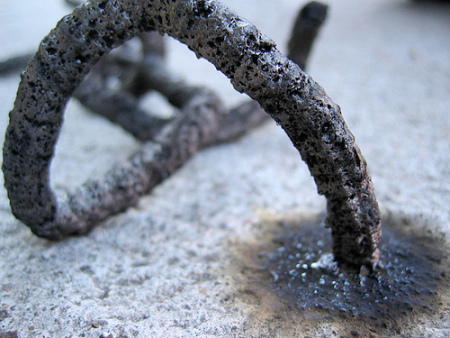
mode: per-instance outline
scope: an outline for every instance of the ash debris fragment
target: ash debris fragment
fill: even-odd
[[[326,19],[329,6],[321,2],[313,1],[305,5],[298,14],[293,27],[291,37],[288,44],[288,57],[293,61],[299,65],[301,69],[305,70],[306,68],[307,62],[311,49],[321,27]]]
[[[168,34],[184,43],[200,57],[207,59],[226,75],[236,90],[249,95],[284,129],[314,177],[319,193],[327,198],[327,225],[332,228],[334,256],[341,266],[351,270],[359,270],[362,265],[371,270],[376,268],[380,255],[379,245],[381,238],[380,215],[372,181],[364,158],[344,120],[339,107],[311,77],[278,51],[274,42],[255,27],[215,1],[157,1],[151,6],[146,1],[116,0],[109,1],[91,0],[78,7],[69,15],[63,18],[41,43],[38,51],[29,63],[20,83],[14,108],[10,113],[10,123],[7,129],[3,151],[3,170],[12,212],[39,236],[55,240],[86,233],[99,222],[129,207],[183,164],[196,152],[202,148],[225,140],[219,133],[225,123],[232,132],[226,134],[226,140],[236,137],[262,120],[262,113],[256,106],[249,110],[246,104],[227,113],[216,95],[205,89],[198,90],[184,102],[181,117],[168,126],[164,121],[147,118],[148,125],[161,124],[162,131],[158,134],[149,127],[151,140],[121,168],[110,171],[104,181],[89,182],[63,198],[57,198],[50,185],[50,167],[66,104],[93,66],[110,51],[143,32],[154,31]],[[319,17],[312,11],[315,23],[309,33],[309,48],[326,14],[322,5]],[[103,115],[121,124],[128,131],[134,130],[136,123],[125,125],[128,120],[104,110]],[[116,92],[103,93],[101,87],[89,91],[118,107],[111,99]],[[130,116],[136,111],[135,100],[129,95],[122,95],[118,102],[130,101],[131,110],[121,107]],[[100,111],[102,106],[88,100],[79,89],[78,96],[87,106]],[[134,121],[143,121],[139,117],[145,115],[139,111]],[[134,134],[146,139],[139,130]],[[248,122],[243,129],[240,120]]]

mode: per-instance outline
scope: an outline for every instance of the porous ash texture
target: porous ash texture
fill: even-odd
[[[370,177],[367,172],[366,163],[343,119],[339,107],[330,100],[322,88],[275,48],[275,43],[260,32],[252,25],[234,14],[218,3],[210,1],[93,1],[75,9],[72,14],[62,19],[57,26],[43,41],[38,52],[28,66],[22,80],[5,139],[3,170],[13,213],[39,235],[53,239],[86,232],[97,222],[126,208],[164,176],[168,175],[203,144],[208,144],[219,124],[210,112],[197,112],[188,125],[198,126],[181,133],[181,129],[162,135],[169,139],[178,136],[199,139],[187,148],[171,153],[157,142],[132,160],[126,168],[113,171],[101,183],[95,182],[84,186],[58,203],[49,185],[49,168],[62,120],[62,113],[69,98],[91,67],[105,54],[140,32],[155,29],[162,33],[167,33],[190,47],[198,56],[207,59],[229,78],[237,91],[246,93],[261,105],[287,133],[307,164],[316,182],[319,193],[327,196],[328,206],[327,225],[332,227],[334,252],[335,258],[344,266],[358,269],[362,265],[373,267],[379,259],[378,244],[381,236],[379,212]],[[169,163],[161,169],[152,161],[145,161],[150,157]],[[214,98],[209,98],[208,106],[214,111]]]
[[[314,180],[284,132],[270,120],[238,140],[201,151],[133,207],[102,222],[86,235],[55,242],[37,237],[12,215],[6,190],[0,186],[0,337],[8,332],[21,338],[52,337],[138,337],[358,337],[431,337],[446,338],[450,336],[450,290],[437,290],[439,295],[420,294],[434,301],[427,311],[405,309],[405,320],[380,320],[381,329],[361,312],[359,319],[333,310],[320,291],[330,289],[330,299],[336,296],[326,277],[322,286],[320,269],[306,276],[318,289],[318,301],[331,310],[295,308],[287,313],[278,310],[275,292],[259,293],[254,278],[262,273],[258,266],[265,257],[257,256],[265,249],[260,245],[268,242],[261,224],[272,215],[286,224],[290,215],[299,225],[311,214],[321,213],[323,221],[326,199],[315,192]],[[418,256],[414,246],[407,247],[404,238],[409,231],[418,244],[427,243],[439,253],[448,272],[448,251],[435,238],[444,234],[447,244],[450,233],[450,158],[448,154],[450,122],[448,111],[450,63],[449,6],[426,5],[404,0],[328,0],[329,15],[308,63],[308,71],[340,106],[351,129],[369,164],[385,223],[390,213],[401,231],[393,237],[386,235],[382,249],[393,244],[402,251],[382,252],[387,271],[400,271],[399,283],[423,277],[430,283],[436,282],[415,265],[408,271],[402,261]],[[73,98],[67,106],[51,169],[51,180],[55,194],[74,190],[89,178],[101,179],[114,163],[122,163],[143,145],[127,132],[83,107]],[[39,42],[62,16],[72,11],[62,0],[1,1],[0,20],[0,59],[37,51]],[[213,89],[230,108],[249,98],[236,92],[225,77],[208,62],[196,59],[194,54],[176,40],[167,38],[167,67],[188,83]],[[279,44],[278,48],[285,54],[289,33],[300,5],[297,0],[224,0],[228,6],[247,18]],[[6,131],[20,78],[16,75],[0,78],[0,128]],[[293,256],[314,247],[329,253],[332,241],[323,237],[331,229],[323,229],[310,241],[305,228],[294,227],[291,232],[304,245],[298,252],[294,243]],[[243,269],[244,260],[231,252],[233,245],[249,241],[244,259],[252,255],[256,258]],[[273,284],[275,278],[265,270],[263,282]],[[153,97],[142,99],[146,105],[157,108]],[[394,256],[407,253],[398,267]],[[362,294],[361,309],[371,311]],[[312,293],[301,295],[315,304]],[[302,283],[302,267],[295,279]],[[345,280],[339,293],[345,298]],[[403,312],[394,308],[386,314]],[[359,289],[360,285],[351,284],[351,290]],[[318,260],[305,261],[309,266]],[[289,296],[291,303],[300,300]]]

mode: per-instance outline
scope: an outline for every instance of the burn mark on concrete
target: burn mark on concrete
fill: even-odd
[[[332,257],[332,241],[328,230],[324,228],[323,220],[325,215],[309,217],[265,217],[261,219],[260,228],[252,239],[236,240],[233,251],[236,256],[236,282],[242,293],[258,295],[255,309],[249,312],[249,316],[259,320],[259,334],[264,326],[266,335],[280,335],[317,336],[327,332],[337,336],[376,337],[397,334],[410,334],[419,333],[421,324],[446,318],[449,312],[450,289],[449,246],[442,234],[434,233],[404,217],[389,216],[383,223],[382,263],[384,267],[377,273],[371,273],[363,267],[360,273],[350,273],[338,268]]]

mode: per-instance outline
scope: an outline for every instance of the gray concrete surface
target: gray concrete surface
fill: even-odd
[[[309,318],[293,323],[270,306],[270,301],[247,286],[239,268],[244,264],[232,249],[241,239],[257,239],[265,219],[307,216],[325,211],[325,200],[316,193],[312,178],[285,134],[271,121],[234,143],[213,147],[200,153],[135,207],[103,223],[86,236],[53,243],[38,238],[11,215],[5,190],[0,188],[0,333],[17,331],[19,337],[101,337],[285,336],[350,336],[353,329],[347,323]],[[450,6],[443,4],[416,4],[403,0],[327,0],[331,7],[329,17],[312,54],[309,71],[340,107],[369,164],[383,214],[405,220],[411,226],[450,236],[450,117]],[[52,168],[53,187],[56,191],[75,187],[88,178],[100,176],[115,163],[124,161],[140,144],[119,128],[85,110],[75,102],[70,102]],[[61,0],[34,1],[30,0],[0,1],[0,59],[36,49],[39,42],[69,9]],[[286,50],[287,35],[300,3],[292,0],[228,0],[223,2],[248,19]],[[224,76],[177,42],[170,41],[170,65],[192,83],[206,84],[219,92],[230,105],[246,98],[235,92]],[[392,335],[442,337],[450,336],[449,304],[445,305],[435,315]],[[0,130],[5,130],[19,80],[17,75],[0,79]],[[362,336],[388,334],[370,332],[357,328]]]

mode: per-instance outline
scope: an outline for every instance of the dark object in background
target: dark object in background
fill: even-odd
[[[303,7],[300,11],[295,21],[294,25],[288,45],[289,52],[287,57],[299,65],[301,69],[306,70],[306,63],[315,39],[327,16],[328,5],[316,1],[312,1]]]

